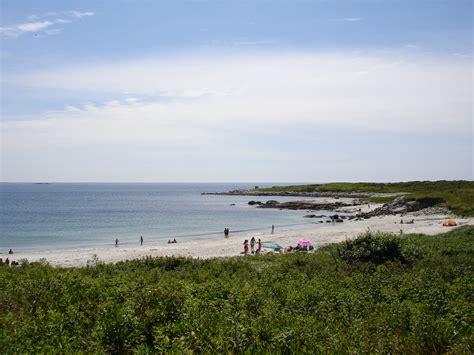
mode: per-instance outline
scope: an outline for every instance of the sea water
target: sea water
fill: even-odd
[[[0,183],[0,252],[13,248],[14,250],[57,249],[104,245],[112,245],[117,237],[122,243],[137,243],[142,235],[145,241],[160,241],[174,238],[178,240],[205,238],[222,238],[224,228],[230,228],[231,236],[256,232],[270,232],[271,226],[275,225],[276,230],[306,225],[313,221],[302,217],[308,212],[273,209],[262,209],[247,205],[250,200],[259,200],[263,202],[270,199],[281,201],[300,199],[295,197],[261,197],[247,196],[201,195],[201,192],[222,192],[235,189],[252,188],[258,184],[248,183],[61,183],[44,184],[22,183]],[[259,183],[260,187],[277,185],[273,183],[265,184]]]

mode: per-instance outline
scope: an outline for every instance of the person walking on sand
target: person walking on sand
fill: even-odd
[[[272,224],[271,230],[271,234],[274,234],[274,225]]]
[[[254,237],[252,237],[250,243],[251,250],[251,254],[254,254],[255,252],[255,245],[256,241]]]
[[[248,240],[245,240],[243,244],[244,246],[244,256],[247,256],[248,254],[249,249]]]
[[[140,242],[142,246],[143,244],[143,238],[144,237],[140,236]]]
[[[119,242],[118,238],[116,238],[115,243],[116,248],[117,247]]]

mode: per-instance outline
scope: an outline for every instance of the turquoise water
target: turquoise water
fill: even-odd
[[[271,209],[259,209],[247,204],[254,197],[246,196],[225,196],[201,195],[201,192],[220,192],[240,188],[253,188],[255,184],[226,184],[222,183],[190,184],[157,183],[127,184],[116,183],[84,184],[80,183],[62,184],[0,183],[0,209],[0,252],[7,250],[55,249],[112,244],[117,237],[121,243],[136,243],[142,234],[145,241],[190,238],[222,238],[225,226],[231,229],[231,236],[254,231],[269,231],[273,223],[277,229],[312,223],[303,217],[306,211],[295,211]],[[294,200],[294,197],[275,197],[280,201]],[[259,183],[258,186],[271,186],[275,183],[265,184]],[[263,202],[269,198],[258,198]]]

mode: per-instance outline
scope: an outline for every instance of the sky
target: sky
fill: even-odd
[[[198,1],[104,0],[85,1],[17,0],[0,0],[1,79],[0,181],[10,182],[261,182],[397,181],[453,179],[473,179],[473,12],[471,0]]]

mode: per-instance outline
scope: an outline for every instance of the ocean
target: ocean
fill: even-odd
[[[260,198],[245,196],[202,195],[201,192],[222,192],[235,189],[278,185],[273,183],[73,183],[35,184],[31,183],[0,183],[0,252],[10,249],[19,250],[58,249],[110,245],[118,238],[121,244],[137,243],[141,235],[146,242],[173,239],[223,238],[223,229],[228,227],[233,235],[270,231],[273,224],[277,230],[303,227],[311,223],[311,219],[302,218],[308,212],[274,209],[261,209],[248,205],[248,201],[257,199],[263,202],[269,199],[284,201],[299,199],[295,197]]]

